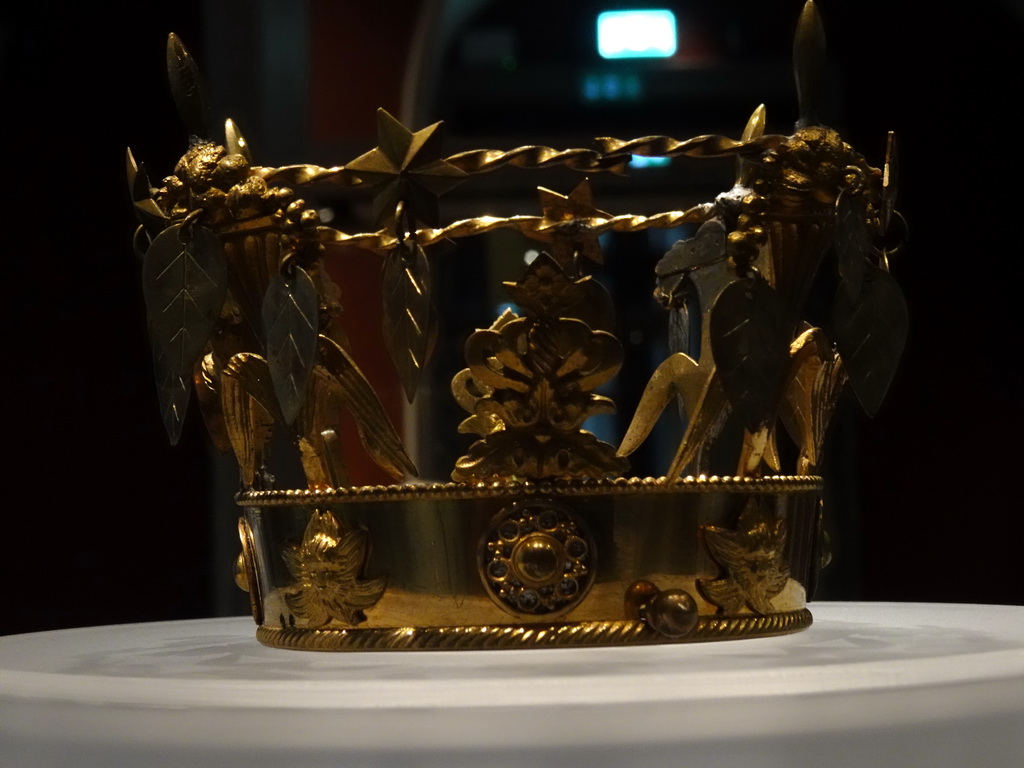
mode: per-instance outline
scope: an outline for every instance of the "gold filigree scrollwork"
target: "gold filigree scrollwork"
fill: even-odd
[[[473,415],[460,425],[460,431],[475,433],[482,436],[458,462],[451,476],[457,481],[482,481],[486,479],[604,477],[619,475],[629,466],[625,459],[615,455],[614,448],[580,427],[592,415],[615,412],[611,399],[593,394],[593,390],[614,376],[622,362],[622,346],[611,333],[596,330],[571,314],[574,308],[590,301],[595,291],[608,295],[588,277],[572,278],[553,258],[543,253],[533,261],[520,281],[504,285],[525,316],[506,310],[489,329],[475,332],[466,343],[467,369],[458,374],[451,384],[457,401]]]
[[[790,576],[790,571],[785,559],[786,541],[786,523],[784,519],[773,517],[754,497],[747,504],[739,518],[736,531],[713,526],[702,526],[704,540],[713,559],[726,575],[717,579],[699,579],[698,585],[703,595],[719,608],[720,614],[736,614],[747,608],[763,616],[773,612],[771,600],[782,592]]]
[[[285,591],[285,602],[295,618],[307,627],[322,627],[334,621],[353,626],[365,621],[364,610],[376,604],[383,597],[388,577],[362,578],[369,554],[369,537],[365,530],[357,529],[343,533],[331,512],[315,510],[306,527],[301,544],[284,551],[286,564],[295,583]]]
[[[479,565],[481,579],[489,595],[501,607],[514,615],[555,615],[564,614],[582,601],[593,582],[596,553],[594,542],[579,520],[567,506],[544,499],[524,504],[518,503],[498,514],[491,524],[481,543]]]

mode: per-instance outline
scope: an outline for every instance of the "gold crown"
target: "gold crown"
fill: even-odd
[[[129,184],[141,224],[136,234],[163,419],[172,442],[177,441],[193,388],[215,444],[236,456],[241,472],[239,585],[248,590],[260,641],[275,646],[314,649],[490,648],[672,642],[784,633],[810,625],[807,603],[823,561],[819,470],[827,425],[847,380],[869,415],[879,408],[906,337],[906,304],[887,267],[903,222],[894,211],[895,157],[891,133],[883,170],[875,169],[814,115],[824,38],[813,2],[806,3],[794,46],[801,119],[793,136],[765,135],[765,108],[756,109],[740,137],[597,139],[593,150],[533,146],[442,155],[439,123],[415,132],[380,110],[378,146],[343,166],[258,167],[237,127],[228,119],[224,146],[207,140],[206,107],[196,66],[176,37],[168,41],[171,90],[193,140],[171,176],[155,189],[128,153]],[[342,330],[340,294],[323,264],[348,245],[373,250],[383,259],[384,341],[410,403],[430,354],[437,322],[431,300],[431,263],[441,245],[506,227],[547,244],[517,281],[503,283],[513,306],[464,343],[468,367],[454,374],[451,392],[469,415],[457,429],[478,436],[452,471],[452,482],[400,483],[417,471],[377,394],[352,357]],[[508,164],[525,169],[563,166],[588,174],[623,171],[632,156],[737,158],[737,183],[710,203],[648,216],[608,213],[596,207],[588,180],[565,196],[541,188],[541,215],[483,216],[440,225],[437,198],[456,185]],[[616,374],[624,360],[607,291],[587,274],[588,263],[602,261],[600,234],[685,225],[697,228],[662,257],[652,283],[671,320],[671,354],[654,371],[618,448],[582,428],[587,419],[616,407],[596,390]],[[379,230],[352,235],[327,227],[295,191],[312,186],[371,189]],[[628,459],[673,401],[685,415],[685,431],[662,477],[627,477]],[[350,487],[338,435],[340,411],[350,411],[365,452],[400,485]],[[834,252],[841,277],[828,334],[801,321],[801,310],[820,263]],[[273,432],[296,448],[308,487],[280,491],[267,468]],[[795,466],[784,476],[776,436],[780,421],[796,448]],[[714,474],[724,446],[734,446],[725,475]]]

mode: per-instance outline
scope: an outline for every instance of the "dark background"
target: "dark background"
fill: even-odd
[[[0,530],[1,634],[106,623],[198,617],[245,608],[242,600],[225,595],[229,564],[212,556],[228,519],[213,523],[233,489],[215,480],[211,450],[197,414],[191,414],[179,447],[169,448],[159,420],[136,260],[129,244],[134,225],[124,179],[124,148],[130,143],[155,180],[168,173],[186,144],[162,74],[166,32],[178,31],[199,61],[218,61],[224,73],[255,38],[230,16],[251,4],[192,2],[141,4],[124,16],[81,7],[69,12],[46,3],[0,11],[0,74],[3,97],[3,279],[4,489]],[[1019,358],[1021,117],[1013,110],[1021,95],[1024,12],[1020,3],[979,0],[973,3],[821,2],[842,99],[836,126],[877,164],[889,128],[901,138],[901,207],[911,225],[910,249],[893,268],[909,299],[912,327],[901,371],[878,418],[868,421],[848,401],[840,418],[851,458],[840,471],[857,518],[840,544],[843,577],[824,597],[1024,604],[1020,478],[1024,425]],[[372,4],[309,2],[305,18],[315,21],[311,51],[340,48],[353,68],[330,76],[340,100],[352,81],[351,129],[336,145],[374,146],[372,99],[393,108],[417,5],[391,0]],[[769,3],[772,14],[748,14],[786,57],[799,4]],[[323,106],[319,72],[309,76],[314,106],[284,119],[309,134],[331,130],[334,111]],[[719,3],[741,21],[754,4]],[[339,16],[349,20],[343,32],[331,33],[323,24]],[[331,144],[321,135],[300,145]],[[356,153],[316,161],[342,163]]]

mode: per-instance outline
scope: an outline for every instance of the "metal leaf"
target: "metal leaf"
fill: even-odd
[[[429,263],[421,247],[414,243],[391,250],[386,256],[383,275],[384,337],[392,360],[398,373],[408,400],[413,400],[426,358],[430,335],[430,282]]]
[[[321,365],[315,365],[310,379],[308,392],[295,423],[301,462],[309,488],[326,487],[338,487],[349,484],[349,480],[341,444],[335,433],[341,418],[341,404],[333,391],[330,373]],[[327,434],[334,435],[333,439],[324,439]]]
[[[361,442],[372,459],[383,469],[397,479],[408,475],[417,476],[417,470],[407,453],[374,389],[347,352],[332,340],[321,334],[319,338],[319,351],[323,366],[317,366],[317,376],[321,371],[330,377],[328,381],[332,391],[344,407],[350,411],[355,419]]]
[[[773,415],[780,396],[788,367],[788,355],[792,329],[787,307],[777,292],[764,279],[756,277],[735,282],[723,290],[711,312],[710,331],[712,352],[727,398],[746,429],[754,433]]]
[[[835,242],[839,272],[851,300],[856,302],[863,283],[865,268],[869,265],[868,258],[871,249],[872,237],[867,218],[869,212],[863,196],[850,194],[845,189],[840,195],[836,205],[836,217]]]
[[[191,375],[183,376],[173,371],[165,352],[154,345],[153,355],[158,397],[162,420],[172,446],[178,443],[181,433],[191,394]]]
[[[655,269],[658,285],[655,293],[661,300],[671,306],[677,306],[676,298],[679,290],[679,285],[687,273],[726,258],[726,228],[720,219],[714,218],[704,223],[692,238],[676,242],[657,264]]]
[[[157,235],[166,227],[167,219],[165,214],[151,197],[151,190],[144,164],[137,164],[129,147],[126,151],[126,169],[129,191],[132,199],[135,212],[140,222],[151,236]]]
[[[719,431],[729,411],[729,404],[718,373],[713,367],[708,374],[696,403],[690,410],[687,428],[674,456],[666,475],[670,481],[674,481],[681,476],[683,470],[695,460],[700,452]]]
[[[271,415],[274,421],[283,422],[283,416],[276,398],[268,362],[256,353],[236,353],[229,361],[223,373],[239,382],[246,393]]]
[[[203,227],[193,226],[187,243],[182,241],[182,226],[177,224],[163,231],[151,244],[143,259],[143,285],[150,334],[155,353],[162,357],[167,371],[177,377],[191,378],[194,365],[202,352],[218,317],[226,295],[227,266],[223,251],[217,237]]]
[[[289,279],[278,272],[271,280],[262,305],[263,326],[266,330],[267,360],[276,395],[286,424],[292,425],[301,408],[315,360],[319,320],[319,303],[315,287],[309,275],[300,267],[295,267]]]
[[[209,112],[201,77],[197,65],[177,35],[171,33],[168,38],[166,54],[166,62],[171,93],[178,112],[190,136],[207,139],[210,135],[208,117]]]
[[[193,382],[199,408],[214,446],[220,453],[227,453],[233,450],[224,420],[224,416],[221,401],[221,378],[213,352],[209,350],[194,367]]]
[[[140,222],[145,228],[146,232],[151,236],[158,236],[161,231],[163,231],[167,223],[167,217],[154,200],[147,198],[138,201],[134,203],[134,208],[136,215]]]
[[[834,305],[833,324],[833,336],[855,392],[866,413],[871,417],[877,412],[891,383],[906,341],[909,325],[907,306],[899,285],[888,272],[870,265],[866,274],[859,302],[851,302],[847,291],[840,286]]]
[[[617,451],[617,455],[626,456],[635,451],[650,433],[664,409],[677,395],[681,396],[686,413],[692,416],[702,391],[704,383],[698,364],[686,354],[679,352],[670,356],[658,366],[648,383],[641,398],[629,427]]]
[[[699,314],[695,312],[696,322],[691,317],[691,307],[684,302],[680,307],[668,309],[668,327],[667,332],[668,348],[670,353],[680,352],[690,355],[699,356],[699,338],[692,338],[700,332]],[[696,289],[691,285],[682,290],[695,293]]]
[[[347,473],[341,448],[341,443],[336,430],[332,428],[321,431],[321,440],[321,449],[320,454],[324,460],[324,466],[330,486],[336,488],[350,484]]]
[[[790,375],[786,393],[780,411],[781,420],[801,452],[796,474],[812,474],[821,464],[822,450],[827,428],[847,377],[839,356],[834,353],[823,332],[817,328],[810,328],[802,333],[790,346]]]
[[[258,472],[265,464],[276,409],[272,391],[267,362],[256,354],[240,353],[233,356],[226,367],[221,378],[221,405],[225,426],[240,469],[242,483],[247,487],[253,487]]]
[[[152,191],[144,163],[136,165],[129,148],[128,153],[128,157],[129,167],[134,166],[134,173],[129,169],[130,189],[133,201],[137,203],[147,200],[150,200]]]
[[[755,432],[744,431],[736,472],[737,476],[747,476],[757,474],[762,462],[771,470],[776,473],[780,470],[781,466],[777,445],[774,421],[765,424]]]

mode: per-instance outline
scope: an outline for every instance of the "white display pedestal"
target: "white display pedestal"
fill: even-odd
[[[88,628],[0,638],[0,766],[143,766],[147,768],[379,766],[601,766],[882,768],[1024,766],[1024,607],[962,605],[814,603],[815,626],[790,636],[699,644],[622,648],[337,654],[276,650],[258,645],[250,619],[221,619]]]

